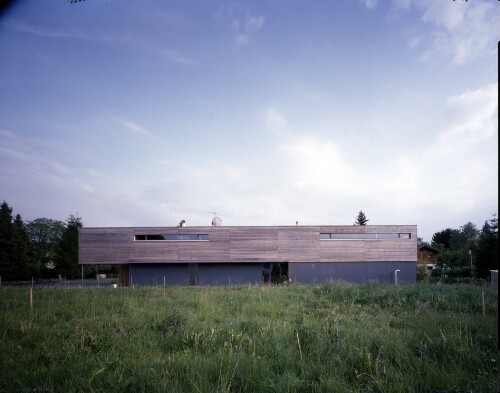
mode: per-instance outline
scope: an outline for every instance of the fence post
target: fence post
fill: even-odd
[[[485,298],[484,291],[482,291],[482,314],[484,318],[485,316]]]
[[[29,292],[30,309],[31,313],[33,310],[33,289],[34,288],[30,287]]]

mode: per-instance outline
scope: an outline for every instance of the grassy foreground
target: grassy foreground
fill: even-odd
[[[331,284],[310,286],[177,287],[74,289],[33,289],[33,311],[29,307],[29,288],[0,288],[0,392],[454,392],[458,391],[497,392],[500,386],[498,338],[498,296],[496,287],[429,285],[400,286]],[[485,317],[483,313],[482,291],[485,299]]]

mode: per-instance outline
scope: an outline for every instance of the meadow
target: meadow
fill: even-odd
[[[408,286],[390,286],[378,284],[354,285],[343,283],[330,283],[322,285],[207,287],[158,287],[69,289],[59,288],[34,288],[32,309],[29,300],[29,288],[0,287],[0,392],[423,392],[498,392],[500,386],[498,334],[498,288],[485,286],[420,284]]]

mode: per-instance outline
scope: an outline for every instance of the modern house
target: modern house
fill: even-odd
[[[326,226],[215,226],[83,228],[79,229],[79,264],[119,264],[120,285],[225,285],[252,284],[268,282],[317,283],[333,280],[342,280],[355,283],[381,282],[388,283],[416,283],[417,243],[417,226],[411,225]]]

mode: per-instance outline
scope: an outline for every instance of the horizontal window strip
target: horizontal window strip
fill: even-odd
[[[135,235],[134,240],[137,241],[195,241],[209,241],[209,234],[146,234],[144,235]]]
[[[320,240],[355,240],[378,239],[411,239],[411,233],[320,233]]]

